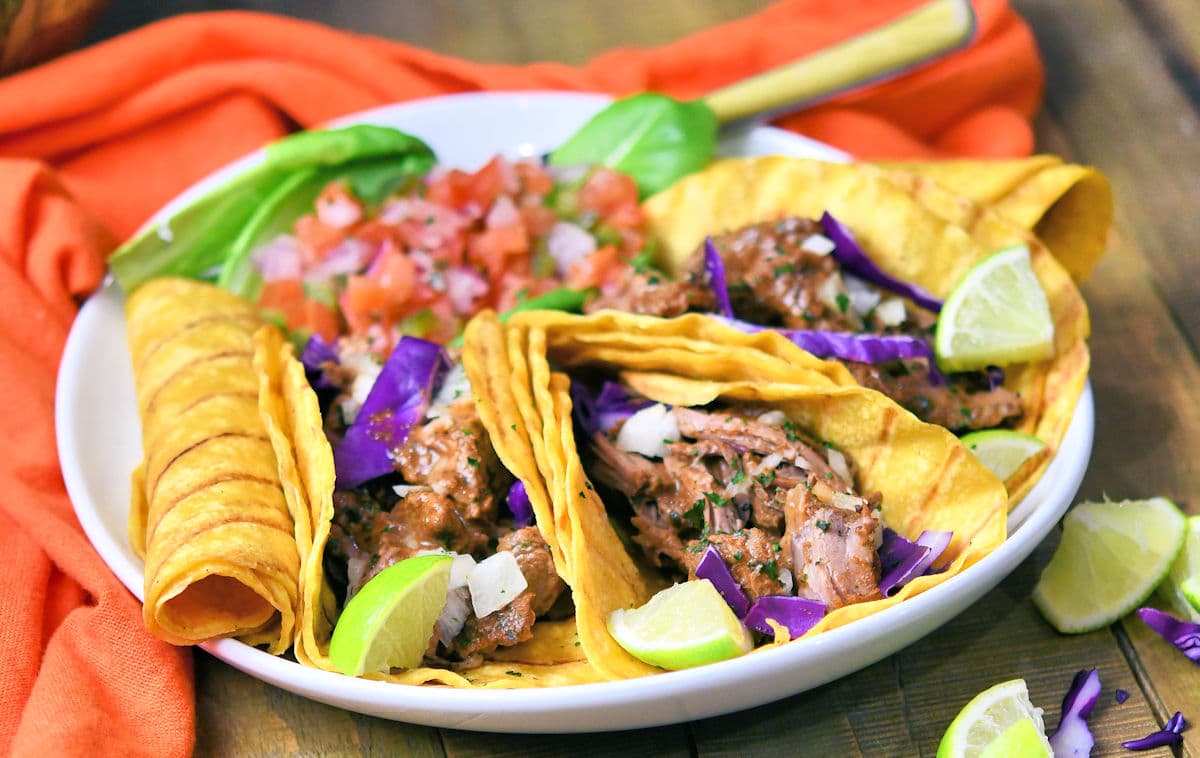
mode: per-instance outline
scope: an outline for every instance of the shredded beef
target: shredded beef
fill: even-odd
[[[788,490],[785,500],[787,532],[797,594],[821,601],[831,610],[845,605],[883,597],[878,588],[880,568],[877,550],[883,535],[878,512],[878,497],[865,498],[853,497],[854,510],[838,506],[832,489],[813,474],[806,485]]]
[[[482,618],[471,615],[460,632],[446,649],[445,657],[457,657],[465,660],[477,655],[484,655],[502,646],[511,646],[532,638],[532,629],[537,615],[532,608],[533,594],[525,590],[512,603]]]
[[[734,578],[752,601],[764,595],[788,594],[787,587],[780,579],[790,568],[790,563],[783,553],[779,539],[758,528],[747,528],[730,533],[714,533],[690,543],[682,559],[691,579],[695,577],[695,570],[707,549],[708,544],[715,547],[730,569]]]
[[[847,366],[860,385],[883,392],[922,420],[957,431],[991,428],[1020,417],[1023,412],[1021,398],[1002,386],[990,391],[985,388],[973,389],[965,384],[971,380],[951,377],[949,383],[935,385],[930,378],[928,367],[920,363],[909,364],[902,373],[885,366],[847,362]]]
[[[659,274],[635,274],[626,279],[618,289],[597,298],[585,305],[585,312],[590,313],[605,309],[663,317],[674,317],[690,311],[712,311],[716,303],[710,289],[691,279],[670,280]]]
[[[397,469],[408,484],[425,484],[454,501],[466,520],[491,520],[497,516],[497,492],[504,492],[512,478],[498,460],[472,401],[464,399],[445,408],[442,415],[412,429],[400,449],[395,453]]]

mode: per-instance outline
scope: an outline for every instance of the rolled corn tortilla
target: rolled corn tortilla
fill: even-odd
[[[145,558],[144,623],[153,634],[173,644],[195,644],[231,635],[279,654],[292,645],[299,595],[299,563],[294,520],[282,491],[277,460],[259,412],[259,382],[254,369],[254,332],[263,325],[250,305],[210,284],[168,277],[148,282],[129,296],[125,307],[145,458],[134,474],[129,534],[135,550]]]

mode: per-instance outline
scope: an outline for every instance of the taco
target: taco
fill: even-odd
[[[458,687],[532,687],[599,680],[575,629],[587,625],[589,603],[571,588],[569,547],[556,533],[549,496],[518,406],[493,392],[498,382],[490,362],[468,352],[458,361],[435,343],[404,337],[382,365],[352,339],[331,345],[313,337],[300,359],[278,333],[261,334],[264,350],[275,358],[263,364],[274,398],[269,414],[279,458],[293,471],[294,485],[286,490],[307,516],[309,538],[300,544],[302,601],[295,643],[295,658],[304,664],[336,672],[328,651],[341,609],[375,574],[402,560],[429,552],[453,553],[463,573],[451,583],[444,612],[433,630],[422,665],[409,669],[365,673],[367,677],[408,684],[437,684]],[[485,592],[472,597],[465,578],[476,564],[503,553],[514,559],[519,580],[493,588],[504,598],[484,609]]]
[[[174,644],[194,644],[230,635],[280,654],[292,644],[299,599],[299,557],[295,538],[296,522],[284,496],[272,444],[258,414],[259,385],[253,366],[255,331],[264,327],[251,305],[209,284],[167,277],[149,282],[131,295],[125,307],[145,455],[133,478],[129,531],[133,549],[145,559],[144,620],[151,633]]]
[[[727,578],[712,580],[744,603],[737,615],[759,632],[759,645],[815,634],[879,611],[938,584],[981,559],[1005,540],[1005,488],[946,429],[922,422],[879,393],[796,367],[791,351],[803,352],[778,335],[744,335],[713,350],[712,321],[694,316],[671,320],[609,313],[587,316],[529,311],[512,317],[506,327],[486,326],[487,316],[478,317],[467,332],[467,349],[496,331],[523,353],[527,371],[513,372],[510,383],[528,419],[557,413],[562,427],[541,439],[539,463],[553,493],[558,529],[588,543],[588,559],[574,565],[576,587],[604,587],[592,596],[601,615],[641,605],[670,582],[711,577],[713,562]],[[594,665],[605,671],[656,672],[611,641],[588,651]],[[789,617],[788,605],[805,608],[796,618]],[[616,583],[613,578],[632,572],[634,579]],[[750,613],[759,602],[771,612]]]
[[[1069,275],[1039,239],[987,206],[976,205],[915,174],[857,165],[775,157],[720,161],[648,200],[644,206],[652,237],[659,243],[658,271],[631,272],[621,285],[589,303],[589,313],[608,309],[665,317],[688,313],[725,314],[742,330],[778,329],[817,356],[840,361],[849,371],[850,381],[884,392],[919,417],[959,433],[1001,426],[1032,434],[1047,443],[1045,449],[1008,478],[1013,505],[1030,490],[1061,442],[1086,379],[1089,360],[1085,341],[1089,328],[1086,306]],[[1053,355],[1041,361],[946,375],[938,371],[931,342],[937,307],[968,269],[994,251],[1014,245],[1026,245],[1054,325]]]

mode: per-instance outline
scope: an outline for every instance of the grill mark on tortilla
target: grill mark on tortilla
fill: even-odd
[[[199,357],[180,366],[163,380],[152,392],[145,407],[150,408],[155,404],[160,393],[183,373],[202,364],[223,358],[236,357],[243,357],[253,359],[253,350],[230,350],[212,353]]]
[[[880,444],[873,446],[874,451],[869,459],[860,458],[855,461],[861,476],[862,471],[873,469],[884,449],[888,448],[890,443],[894,437],[896,423],[899,417],[899,409],[889,404],[885,409],[878,435],[878,440]]]
[[[202,403],[214,399],[222,397],[245,398],[257,401],[258,395],[257,391],[241,390],[233,391],[220,391],[214,392],[194,398],[190,403],[175,412],[179,415],[186,413]],[[147,413],[151,413],[155,411],[155,404],[152,404],[147,407]]]
[[[943,492],[951,484],[953,471],[959,467],[970,453],[961,444],[951,447],[949,455],[944,459],[937,473],[932,478],[932,484],[920,498],[921,502],[927,504],[931,502]],[[948,546],[945,553],[937,561],[943,565],[953,561],[969,544],[986,520],[976,524],[969,534],[955,533],[955,537],[963,536],[963,541],[953,553]],[[948,555],[950,560],[945,560]]]
[[[158,483],[166,472],[185,454],[214,440],[231,437],[239,437],[254,440],[259,440],[269,445],[271,440],[265,435],[234,431],[228,431],[215,434],[196,441],[174,455],[163,467],[158,473],[153,482],[147,486],[148,502],[153,503],[153,494],[157,489]]]
[[[254,327],[257,323],[257,318],[252,314],[240,314],[218,313],[203,316],[185,323],[170,333],[145,348],[139,357],[134,373],[140,373],[148,361],[164,347],[182,335],[204,326],[226,322],[236,325],[244,325],[252,328],[246,330],[247,337],[251,335]]]
[[[183,418],[184,414],[197,408],[205,403],[226,398],[238,399],[250,401],[257,407],[258,393],[254,391],[239,390],[227,392],[215,392],[196,398],[185,408],[181,409],[173,415],[175,422]],[[155,449],[161,444],[163,436],[167,435],[172,431],[171,427],[159,424],[158,435],[151,439],[144,439],[144,444],[147,449]],[[230,414],[223,414],[227,418]]]
[[[215,529],[240,524],[255,525],[282,532],[294,541],[294,534],[291,528],[286,528],[281,524],[255,517],[251,514],[240,513],[230,515],[229,517],[208,525],[197,531],[187,533],[188,540],[194,540],[202,535]],[[254,505],[264,505],[263,501],[257,500],[238,500],[242,503]],[[171,549],[167,556],[173,555],[176,551],[178,546],[168,545]],[[259,570],[262,566],[246,566],[252,570]],[[159,568],[170,559],[165,557],[159,564]],[[161,518],[155,525],[161,522]]]
[[[183,492],[167,503],[165,509],[157,516],[160,520],[178,504],[189,497],[211,487],[227,482],[246,481],[272,486],[277,483],[265,478],[243,473],[235,473],[231,472],[213,477],[198,484]]]

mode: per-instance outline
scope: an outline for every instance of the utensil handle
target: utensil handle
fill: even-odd
[[[703,98],[723,123],[789,106],[793,107],[809,103],[865,83],[876,81],[899,73],[966,44],[975,32],[975,16],[969,0],[935,0],[896,20],[817,52],[805,58],[740,81],[710,93]]]

